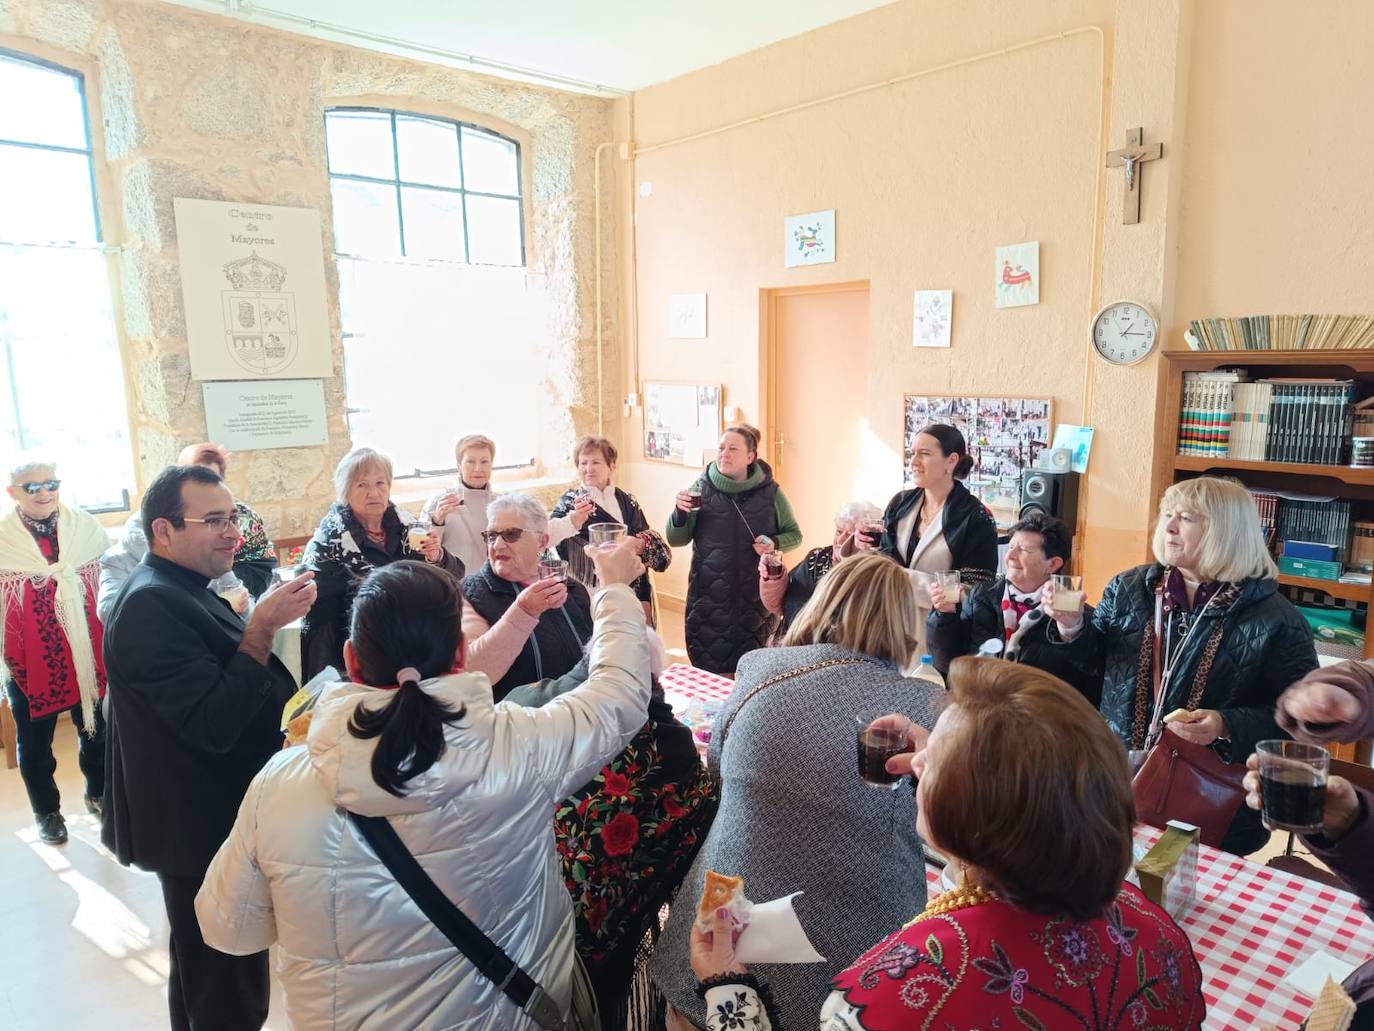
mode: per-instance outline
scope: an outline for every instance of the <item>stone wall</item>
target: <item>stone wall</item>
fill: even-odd
[[[335,376],[325,381],[330,443],[323,447],[239,453],[229,473],[232,488],[262,513],[275,537],[310,533],[332,495],[330,478],[335,461],[349,448],[323,119],[327,105],[365,103],[464,119],[521,138],[525,166],[527,262],[539,309],[546,397],[540,459],[552,471],[565,464],[573,436],[596,428],[593,159],[597,145],[611,139],[610,102],[345,47],[148,0],[0,0],[0,45],[84,72],[97,158],[97,183],[106,241],[117,248],[115,279],[131,426],[140,488],[187,444],[207,434],[201,391],[190,375],[172,203],[174,196],[317,208],[324,224]],[[603,283],[607,378],[601,400],[612,420],[618,411],[617,284],[611,200],[604,198]]]

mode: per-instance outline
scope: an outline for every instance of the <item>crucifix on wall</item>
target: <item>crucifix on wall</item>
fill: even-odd
[[[1128,130],[1125,148],[1109,152],[1106,163],[1107,167],[1124,166],[1126,179],[1123,195],[1123,224],[1138,224],[1140,217],[1140,189],[1144,162],[1162,158],[1162,142],[1147,146],[1143,145],[1143,128]]]

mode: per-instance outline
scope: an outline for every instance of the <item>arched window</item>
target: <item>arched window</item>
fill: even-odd
[[[455,121],[390,110],[335,108],[325,114],[335,247],[339,270],[350,434],[355,444],[372,446],[392,456],[399,477],[426,475],[453,470],[452,442],[461,435],[481,431],[497,440],[499,468],[531,464],[538,440],[538,363],[526,289],[521,149],[517,142],[485,129]]]
[[[36,451],[59,462],[65,501],[91,508],[126,508],[134,480],[122,370],[111,301],[109,259],[103,246],[94,183],[94,166],[83,79],[79,73],[0,49],[0,450],[10,455],[23,451]]]

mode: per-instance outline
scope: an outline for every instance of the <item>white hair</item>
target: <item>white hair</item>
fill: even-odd
[[[548,513],[541,504],[528,494],[519,492],[498,495],[488,504],[487,513],[489,523],[500,512],[509,511],[514,512],[524,528],[532,532],[543,534],[548,532]]]
[[[389,483],[393,477],[393,468],[390,459],[375,450],[365,447],[358,447],[350,451],[340,460],[333,477],[337,501],[346,502],[348,490],[358,475],[368,468],[375,468],[383,470]]]
[[[848,501],[838,509],[835,516],[835,524],[837,528],[847,522],[857,522],[863,520],[879,520],[882,516],[882,512],[876,505],[864,500]]]
[[[51,470],[55,475],[57,471],[57,463],[45,456],[34,454],[27,454],[19,457],[9,469],[11,482],[20,482],[25,477],[41,470]]]

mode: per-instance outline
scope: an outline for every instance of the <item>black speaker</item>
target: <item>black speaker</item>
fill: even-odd
[[[1067,525],[1071,534],[1076,531],[1078,516],[1079,474],[1071,471],[1053,471],[1037,469],[1027,469],[1022,471],[1022,494],[1019,518],[1024,518],[1035,512],[1041,512],[1057,518]]]

